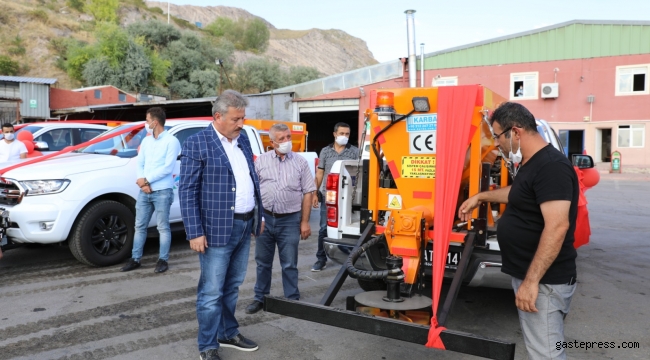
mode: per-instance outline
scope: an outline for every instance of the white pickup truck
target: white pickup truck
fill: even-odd
[[[0,179],[0,206],[9,212],[9,227],[6,232],[8,243],[5,248],[27,243],[46,244],[67,242],[72,253],[80,262],[95,266],[105,266],[119,263],[130,256],[133,242],[135,218],[135,203],[140,189],[135,185],[138,147],[146,132],[141,128],[48,160],[7,171]],[[200,131],[210,124],[210,120],[166,120],[165,128],[182,143],[191,135]],[[171,231],[183,229],[177,189],[174,185],[175,199],[170,212]],[[254,155],[263,153],[261,138],[255,128],[245,125],[244,130],[249,138]],[[102,136],[142,124],[138,122],[117,127]],[[176,184],[179,179],[180,161],[177,162],[173,175]],[[316,153],[299,153],[314,164]],[[155,215],[149,225],[155,234]]]
[[[341,160],[334,163],[331,170],[327,184],[336,184],[336,188],[328,188],[328,197],[336,197],[337,210],[329,213],[338,215],[336,219],[328,219],[327,236],[324,240],[324,248],[328,257],[337,263],[344,264],[361,234],[360,229],[361,207],[363,192],[362,186],[363,180],[362,161],[368,161],[370,154],[366,154],[370,146],[367,142],[360,160]],[[464,283],[470,286],[479,286],[511,289],[510,277],[501,272],[501,256],[495,232],[489,231],[486,249],[476,249],[473,253]],[[363,270],[384,270],[386,265],[380,260],[387,255],[385,248],[384,253],[381,249],[365,252],[357,261],[355,266]],[[447,259],[445,277],[452,278],[460,259],[461,249],[460,244],[451,243]],[[543,120],[537,120],[537,127],[540,134],[557,149],[564,152],[557,135],[547,122]],[[425,265],[425,276],[431,277],[432,245],[428,243],[422,255],[422,260]],[[358,279],[360,286],[367,291],[377,290],[385,286],[383,280],[371,281]],[[388,218],[388,211],[383,218]],[[454,245],[458,245],[454,250]]]

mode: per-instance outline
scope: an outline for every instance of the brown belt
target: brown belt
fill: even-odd
[[[271,212],[271,211],[264,209],[264,212],[270,216],[274,218],[281,218],[292,215],[296,214],[298,212],[280,214]]]

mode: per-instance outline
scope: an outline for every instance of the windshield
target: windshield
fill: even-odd
[[[27,131],[33,134],[39,130],[43,128],[44,127],[31,125],[21,128],[21,129],[16,131],[16,135],[24,131]]]
[[[140,145],[142,141],[147,134],[144,128],[139,128],[86,147],[74,151],[77,153],[99,154],[110,155],[127,158],[132,158],[136,156]],[[107,131],[99,136],[105,136],[140,124],[126,124]],[[167,131],[170,127],[166,126],[165,128]]]

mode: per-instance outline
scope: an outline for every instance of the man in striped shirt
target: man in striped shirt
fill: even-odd
[[[292,144],[290,128],[283,124],[275,124],[268,131],[274,149],[259,156],[255,162],[255,168],[259,178],[265,221],[265,230],[256,240],[255,258],[257,265],[257,280],[254,288],[255,296],[254,300],[246,309],[246,313],[252,314],[262,310],[264,296],[270,293],[273,260],[276,246],[277,245],[282,272],[282,279],[284,294],[287,299],[297,300],[301,297],[298,288],[298,271],[297,266],[299,241],[307,239],[311,234],[309,222],[313,193],[317,190],[308,163],[303,157],[291,152]]]

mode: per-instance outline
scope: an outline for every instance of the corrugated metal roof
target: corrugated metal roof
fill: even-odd
[[[559,24],[478,42],[425,54],[425,70],[462,67],[560,60],[650,53],[650,21],[628,21],[574,20]]]
[[[22,83],[30,83],[43,84],[47,84],[51,85],[57,82],[57,79],[53,78],[38,78],[28,77],[6,76],[0,76],[0,81],[4,81]]]

